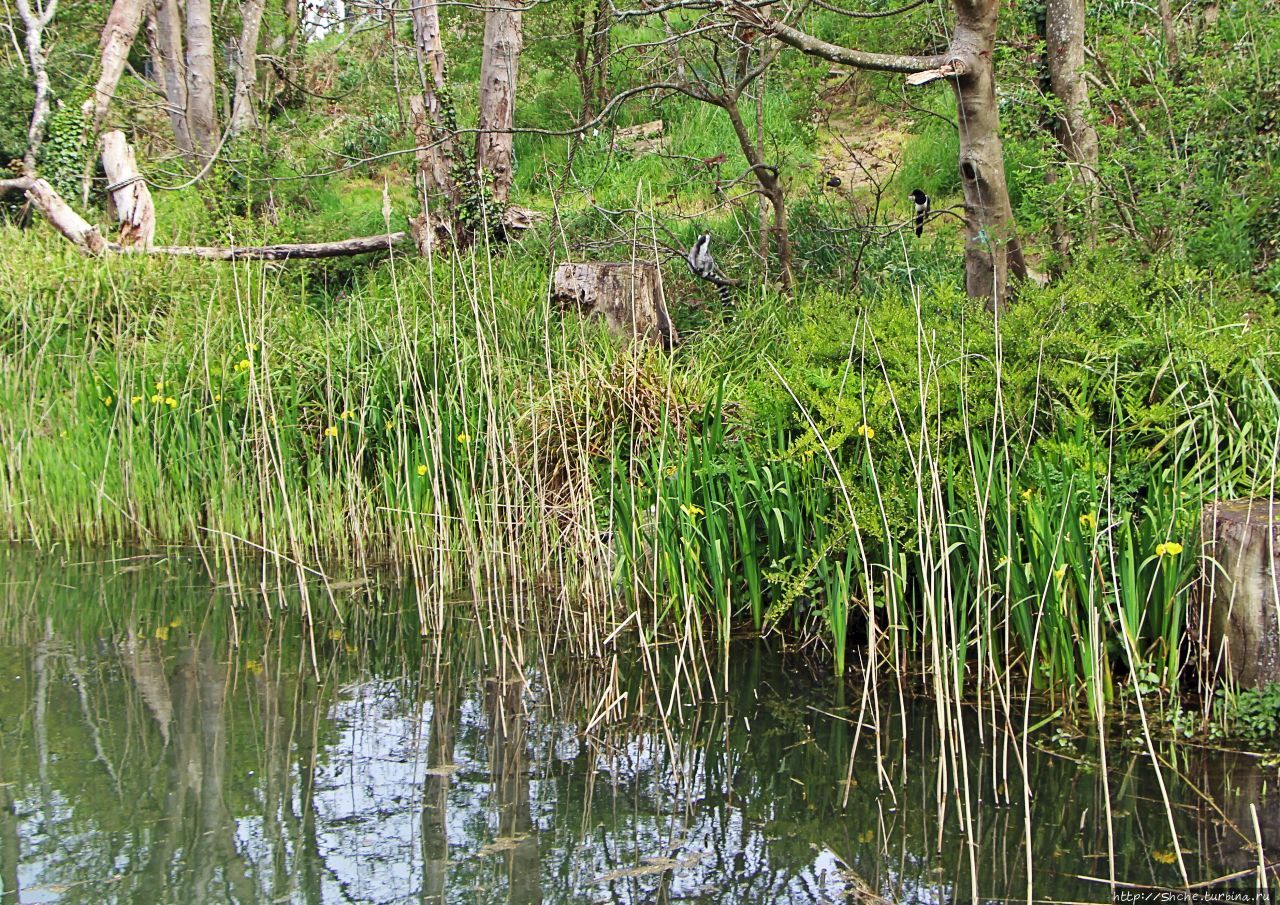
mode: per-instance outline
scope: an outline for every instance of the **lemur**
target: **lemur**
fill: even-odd
[[[928,196],[921,189],[917,188],[909,193],[914,205],[915,219],[915,233],[918,238],[922,236],[924,224],[930,209],[930,204]]]
[[[693,274],[701,279],[716,284],[722,302],[726,307],[732,304],[732,295],[730,289],[731,283],[721,276],[709,248],[711,238],[710,234],[701,234],[697,238],[693,246],[686,255],[686,260]]]

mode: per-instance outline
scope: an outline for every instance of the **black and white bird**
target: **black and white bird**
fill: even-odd
[[[924,224],[930,209],[930,204],[928,196],[920,189],[916,188],[911,192],[909,197],[912,199],[914,206],[914,213],[915,233],[918,238],[922,236]]]
[[[701,234],[697,238],[693,246],[686,255],[686,260],[693,274],[701,279],[716,284],[722,303],[727,306],[731,304],[732,300],[730,289],[731,283],[721,276],[715,261],[710,252],[710,234]]]

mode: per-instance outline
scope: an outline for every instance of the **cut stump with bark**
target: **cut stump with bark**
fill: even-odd
[[[1242,687],[1257,687],[1280,680],[1280,500],[1219,501],[1206,507],[1202,517],[1202,536],[1206,541],[1203,580],[1206,594],[1208,669]]]
[[[553,277],[552,301],[587,316],[601,316],[614,334],[627,339],[640,339],[670,349],[678,342],[678,335],[666,308],[659,269],[655,264],[639,262],[594,262],[590,263],[566,263],[558,266]]]

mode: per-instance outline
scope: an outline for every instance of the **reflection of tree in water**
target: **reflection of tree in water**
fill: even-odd
[[[498,845],[503,849],[509,905],[532,905],[542,902],[541,881],[541,862],[537,835],[531,815],[530,790],[530,769],[526,733],[527,719],[523,699],[524,681],[514,676],[516,669],[510,666],[508,677],[487,679],[485,690],[489,725],[490,765],[494,802],[498,812]]]
[[[953,774],[939,803],[939,768],[956,763],[939,746],[933,706],[911,706],[880,721],[885,762],[878,768],[865,736],[846,787],[856,708],[842,708],[768,658],[740,657],[720,703],[685,704],[664,727],[651,701],[659,693],[673,714],[669,685],[643,677],[638,663],[556,666],[555,673],[484,662],[474,638],[456,623],[424,657],[416,639],[399,647],[393,633],[353,616],[342,642],[318,643],[318,676],[297,624],[281,623],[234,648],[219,620],[229,605],[217,592],[180,590],[148,577],[116,578],[98,606],[85,607],[85,593],[43,584],[38,604],[0,614],[0,878],[8,903],[22,881],[66,902],[389,902],[415,899],[423,903],[579,901],[743,903],[840,901],[866,886],[894,899],[922,901],[970,888],[968,844],[977,845],[980,891],[991,898],[1025,898],[1027,822],[1016,792],[1024,780],[1006,744],[972,724],[962,727],[974,742],[966,769],[975,808],[971,837],[962,832]],[[1038,897],[1106,898],[1107,888],[1072,878],[1107,875],[1104,794],[1111,789],[1117,877],[1130,882],[1176,884],[1176,869],[1157,858],[1173,845],[1145,755],[1113,751],[1106,785],[1087,743],[1077,750],[1031,751],[1026,779],[1033,791],[1030,828]],[[1247,759],[1173,752],[1167,776],[1192,876],[1205,878],[1253,866],[1248,804],[1256,802],[1265,837],[1280,835],[1280,819],[1261,790],[1268,777]],[[107,597],[133,602],[113,615]]]

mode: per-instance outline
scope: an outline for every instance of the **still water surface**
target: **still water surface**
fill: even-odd
[[[1103,770],[1095,743],[1053,738],[1056,721],[1033,733],[1024,770],[1034,797],[1024,801],[1020,746],[992,735],[989,718],[964,710],[965,756],[939,744],[939,708],[883,689],[879,727],[858,728],[861,688],[820,683],[763,648],[735,649],[726,693],[672,693],[669,670],[647,678],[635,656],[597,664],[558,663],[551,657],[494,655],[460,606],[446,638],[419,639],[412,591],[347,590],[335,601],[347,617],[306,635],[295,617],[297,598],[274,581],[232,589],[180,555],[88,563],[0,548],[0,902],[705,903],[835,903],[877,896],[918,903],[966,899],[1018,900],[1035,899],[1111,901],[1105,878],[1149,886],[1181,886],[1172,822],[1191,883],[1251,870],[1257,863],[1249,805],[1256,804],[1263,836],[1280,835],[1275,773],[1250,756],[1196,748],[1160,749],[1172,821],[1144,749],[1118,739]]]

